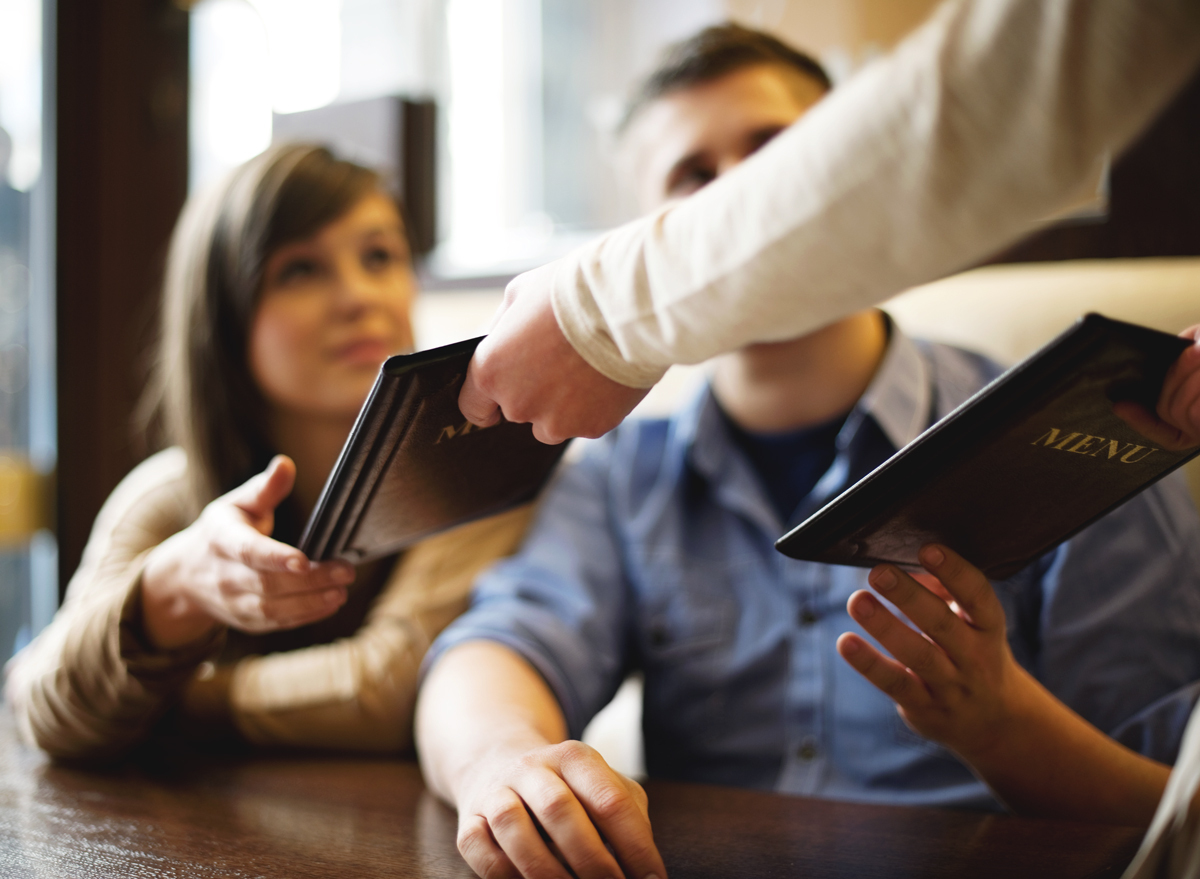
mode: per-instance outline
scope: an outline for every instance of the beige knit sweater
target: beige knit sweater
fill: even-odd
[[[187,461],[181,449],[169,449],[146,460],[124,479],[103,506],[63,605],[49,627],[9,664],[6,691],[24,737],[55,757],[92,759],[116,756],[140,741],[169,713],[177,728],[194,731],[230,725],[251,743],[401,752],[412,747],[411,725],[419,665],[432,639],[466,608],[472,580],[488,563],[515,550],[528,524],[529,506],[432,536],[404,553],[389,570],[376,571],[377,596],[353,596],[323,631],[345,632],[326,643],[302,643],[307,633],[297,629],[291,649],[268,653],[271,638],[221,630],[202,642],[171,652],[155,651],[146,641],[140,625],[140,581],[149,550],[188,525],[184,491]]]

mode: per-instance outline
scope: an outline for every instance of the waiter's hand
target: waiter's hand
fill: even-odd
[[[1132,402],[1120,402],[1114,405],[1114,411],[1137,431],[1166,450],[1177,451],[1193,448],[1200,445],[1200,325],[1196,325],[1179,334],[1195,343],[1184,351],[1168,371],[1155,414]]]
[[[617,426],[649,390],[624,386],[599,373],[574,350],[558,326],[550,299],[551,264],[516,277],[508,286],[489,335],[480,344],[471,362],[458,404],[466,419],[482,428],[496,423],[502,414],[509,422],[532,422],[534,436],[543,443],[558,444],[573,436],[598,437]]]

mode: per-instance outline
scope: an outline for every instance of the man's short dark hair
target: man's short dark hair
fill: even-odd
[[[798,73],[816,82],[827,91],[832,88],[832,82],[821,64],[805,53],[793,48],[770,34],[731,23],[704,28],[691,37],[668,47],[661,63],[636,89],[618,130],[625,131],[635,116],[648,104],[668,94],[715,80],[740,69],[765,64],[778,66]]]

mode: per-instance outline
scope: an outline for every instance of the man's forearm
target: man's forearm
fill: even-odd
[[[598,753],[580,742],[566,742],[567,727],[557,701],[537,672],[516,653],[496,643],[482,641],[460,644],[441,656],[424,682],[417,708],[417,737],[422,766],[431,789],[459,810],[458,849],[479,876],[531,876],[570,875],[665,877],[667,872],[653,842],[645,793],[637,783],[612,770]]]
[[[962,753],[1003,802],[1020,815],[1143,826],[1148,825],[1166,785],[1170,768],[1124,747],[1079,717],[1029,676],[1031,686],[1023,688],[1025,704],[1015,712],[1009,725],[1011,732],[1002,736],[983,753]]]
[[[442,798],[455,805],[461,792],[461,780],[490,757],[514,756],[544,745],[563,741],[567,735],[566,722],[555,698],[539,674],[518,654],[496,642],[478,641],[458,645],[439,658],[423,684],[417,705],[415,728],[418,752],[428,785]]]

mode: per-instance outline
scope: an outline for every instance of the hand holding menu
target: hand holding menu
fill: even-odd
[[[1178,337],[1090,313],[1050,343],[993,381],[899,452],[779,540],[775,547],[790,557],[842,565],[871,566],[884,562],[919,568],[917,552],[925,543],[938,542],[953,548],[995,580],[1007,577],[1200,453],[1200,448],[1175,452],[1157,447],[1113,413],[1112,403],[1130,399],[1154,410],[1168,367],[1190,343]]]
[[[549,476],[567,445],[548,446],[534,439],[530,425],[503,421],[489,428],[476,428],[460,413],[457,402],[469,362],[480,338],[386,360],[330,475],[301,537],[299,548],[313,561],[341,558],[356,563],[390,554],[438,531],[513,507],[535,496]]]

